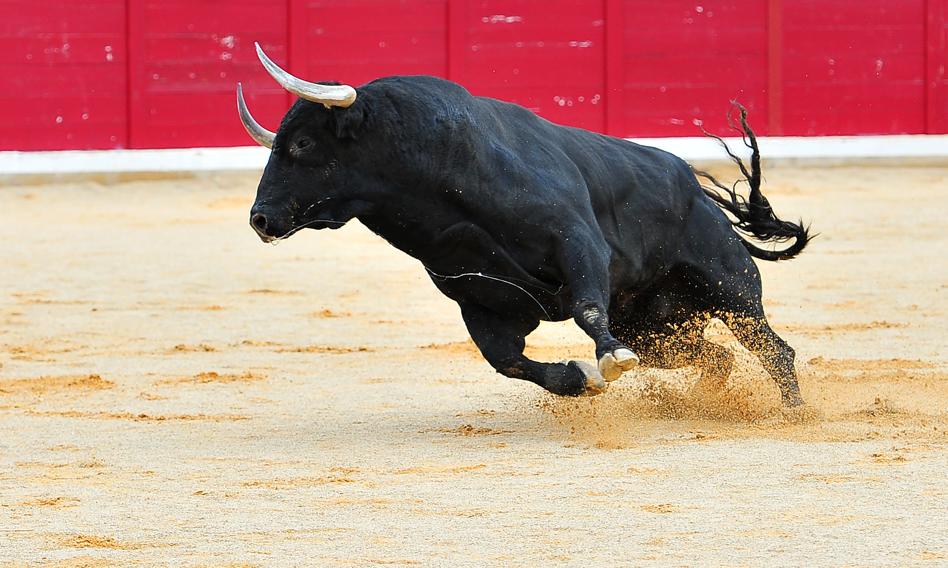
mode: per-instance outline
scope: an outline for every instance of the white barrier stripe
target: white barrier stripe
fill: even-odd
[[[758,142],[762,159],[851,159],[874,158],[939,158],[948,157],[948,135],[886,135],[879,136],[775,137],[759,137]],[[688,160],[708,160],[727,159],[718,143],[706,137],[691,137],[687,138],[660,138],[630,139],[635,142],[664,149]],[[739,155],[749,155],[740,138],[724,138],[732,150]]]
[[[196,172],[261,170],[267,161],[269,150],[256,146],[243,147],[146,150],[119,150],[0,152],[0,175],[28,175],[96,173]],[[948,158],[948,135],[888,135],[884,136],[798,137],[759,137],[759,145],[763,159],[831,159],[890,158]],[[727,158],[715,141],[704,137],[682,138],[635,138],[630,140],[642,144],[661,148],[688,160],[722,160]],[[733,151],[747,155],[740,138],[726,138]]]

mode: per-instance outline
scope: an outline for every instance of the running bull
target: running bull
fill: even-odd
[[[772,261],[792,258],[802,251],[810,238],[802,224],[779,220],[761,191],[760,159],[756,139],[740,106],[740,130],[752,155],[749,169],[724,145],[725,150],[741,169],[749,188],[748,199],[668,152],[616,138],[553,124],[518,105],[473,95],[453,82],[426,76],[395,76],[378,79],[355,89],[347,85],[308,82],[291,75],[269,59],[258,45],[257,53],[266,70],[285,88],[299,97],[274,134],[251,117],[238,84],[238,114],[251,137],[272,150],[250,213],[250,224],[265,243],[287,238],[303,228],[338,228],[353,218],[423,264],[437,289],[457,303],[473,341],[493,368],[505,376],[531,381],[558,395],[594,395],[636,364],[662,368],[699,367],[703,380],[722,382],[730,373],[734,357],[729,350],[702,337],[709,319],[721,318],[741,343],[758,357],[776,383],[785,405],[802,405],[794,364],[794,350],[770,328],[764,314],[760,273],[751,257]],[[578,360],[544,364],[523,356],[525,337],[544,320],[560,321],[570,318],[595,342],[596,366]],[[793,242],[781,251],[755,246],[746,237],[766,242]],[[701,186],[695,174],[710,180],[714,188]]]

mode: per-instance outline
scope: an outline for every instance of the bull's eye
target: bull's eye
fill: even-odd
[[[290,153],[294,158],[303,159],[309,156],[314,146],[313,140],[306,136],[302,136],[295,140],[290,148]]]

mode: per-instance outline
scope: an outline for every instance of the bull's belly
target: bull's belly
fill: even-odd
[[[560,321],[571,317],[570,304],[570,293],[565,285],[556,290],[548,290],[505,276],[483,272],[475,272],[451,275],[436,274],[429,270],[429,275],[439,290],[448,297],[459,303],[472,303],[486,308],[497,313],[513,317],[553,321]]]
[[[570,316],[568,287],[549,281],[549,276],[529,270],[525,267],[547,266],[549,262],[537,247],[520,247],[510,250],[500,245],[498,240],[488,231],[473,222],[457,222],[437,236],[431,246],[413,255],[422,262],[436,286],[448,297],[460,303],[473,303],[500,314],[557,321]]]

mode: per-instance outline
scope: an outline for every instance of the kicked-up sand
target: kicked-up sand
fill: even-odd
[[[261,244],[246,222],[258,177],[237,175],[99,184],[92,182],[9,185],[0,193],[0,565],[104,566],[109,565],[472,565],[948,565],[948,231],[948,167],[826,167],[785,165],[765,168],[765,191],[782,217],[806,219],[820,235],[796,261],[762,264],[766,306],[774,328],[796,349],[805,410],[783,411],[774,383],[720,323],[706,334],[736,352],[736,370],[726,386],[699,386],[693,369],[630,371],[596,399],[561,399],[493,372],[470,343],[456,306],[437,292],[419,265],[355,223],[337,231],[305,231],[276,247]],[[571,323],[545,324],[528,339],[530,355],[549,360],[593,357],[591,342]]]

